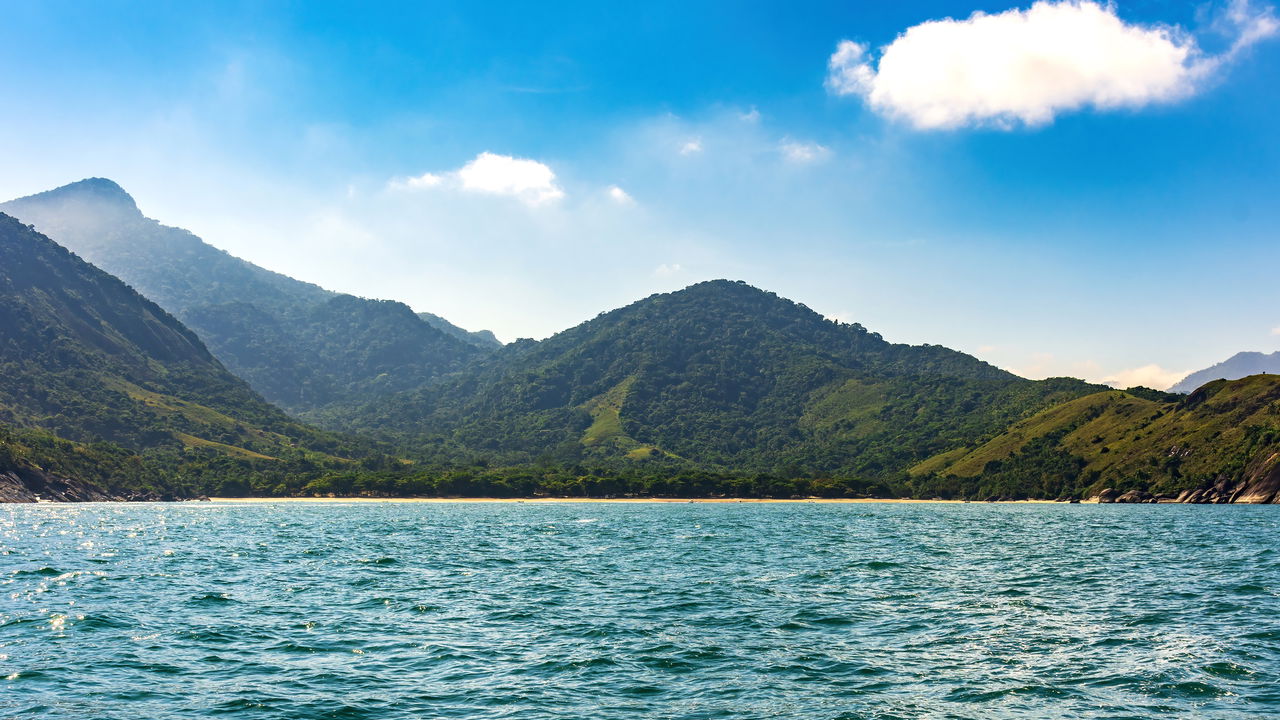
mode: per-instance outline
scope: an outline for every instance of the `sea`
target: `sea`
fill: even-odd
[[[867,503],[215,502],[167,504],[41,504],[0,506],[0,718],[93,720],[170,718],[341,719],[456,718],[476,719],[796,718],[831,719],[1280,718],[1280,508],[1251,506]]]

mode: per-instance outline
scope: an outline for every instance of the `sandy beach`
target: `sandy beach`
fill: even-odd
[[[974,501],[931,499],[808,498],[790,499],[734,498],[590,498],[586,497],[526,498],[476,498],[454,497],[392,498],[362,497],[241,497],[211,497],[210,502],[238,504],[251,503],[465,503],[524,503],[533,504],[582,503],[662,503],[689,504],[699,503],[714,504],[759,503],[865,504],[872,503],[895,504],[949,504],[980,503],[984,501]],[[1050,500],[1019,500],[1015,501],[1002,501],[1003,504],[1068,504]]]

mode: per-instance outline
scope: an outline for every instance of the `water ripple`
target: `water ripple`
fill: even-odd
[[[793,718],[875,720],[934,718],[1247,718],[1280,716],[1280,517],[1274,508],[1167,506],[636,504],[199,504],[0,507],[0,718],[133,720],[152,717],[549,719],[554,718]]]

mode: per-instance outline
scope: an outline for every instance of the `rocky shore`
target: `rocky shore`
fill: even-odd
[[[157,501],[175,501],[185,499],[169,493],[162,494],[153,492],[124,494],[107,491],[91,483],[50,473],[34,467],[13,467],[0,471],[0,503],[57,502]]]
[[[1196,488],[1184,490],[1176,495],[1157,495],[1141,490],[1131,490],[1123,493],[1111,488],[1102,490],[1094,499],[1100,503],[1175,503],[1198,504],[1280,504],[1280,453],[1275,453],[1248,466],[1242,480],[1234,480],[1225,476],[1220,476]]]

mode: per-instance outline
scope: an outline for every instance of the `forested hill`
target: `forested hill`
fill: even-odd
[[[417,316],[427,323],[446,333],[484,350],[493,350],[503,345],[491,331],[486,330],[476,331],[469,331],[455,325],[444,318],[431,313],[421,312]]]
[[[1150,500],[1152,495],[1192,502],[1280,502],[1280,375],[1255,375],[1232,381],[1216,380],[1185,396],[1166,393],[1108,390],[1053,407],[1015,425],[987,442],[932,458],[912,469],[916,492],[931,495],[974,497],[1090,497],[1108,489]]]
[[[272,402],[301,415],[327,406],[362,401],[380,394],[416,388],[443,373],[451,372],[493,347],[480,338],[462,338],[420,318],[404,303],[372,300],[342,295],[266,270],[210,246],[191,233],[145,218],[129,195],[111,180],[93,178],[0,205],[1,210],[36,226],[40,231],[126,282],[192,327],[225,365]]]
[[[445,381],[368,405],[348,428],[431,440],[445,452],[512,462],[536,460],[644,462],[777,471],[810,476],[832,472],[864,477],[886,477],[938,452],[967,444],[1045,407],[1099,389],[1077,380],[1027,381],[959,352],[937,346],[892,344],[859,325],[830,321],[804,306],[736,281],[703,282],[678,292],[651,296],[542,341],[517,342]]]
[[[38,194],[0,204],[0,210],[36,227],[39,231],[104,270],[126,281],[141,293],[177,316],[194,307],[250,300],[272,305],[322,302],[335,294],[321,288],[256,266],[213,247],[188,231],[166,226],[144,217],[131,196],[115,182],[101,178],[91,178]]]
[[[349,442],[299,424],[262,399],[247,384],[226,370],[187,327],[118,279],[93,266],[12,217],[0,213],[0,351],[0,425],[44,430],[53,435],[25,434],[24,447],[45,446],[52,461],[73,463],[62,472],[75,471],[90,480],[120,480],[120,475],[148,471],[170,484],[224,466],[230,472],[249,472],[249,466],[230,467],[239,461],[272,463],[279,471],[296,461],[314,470],[327,463],[340,468],[348,462],[333,455],[349,454]],[[13,462],[13,447],[6,447],[3,460]]]

